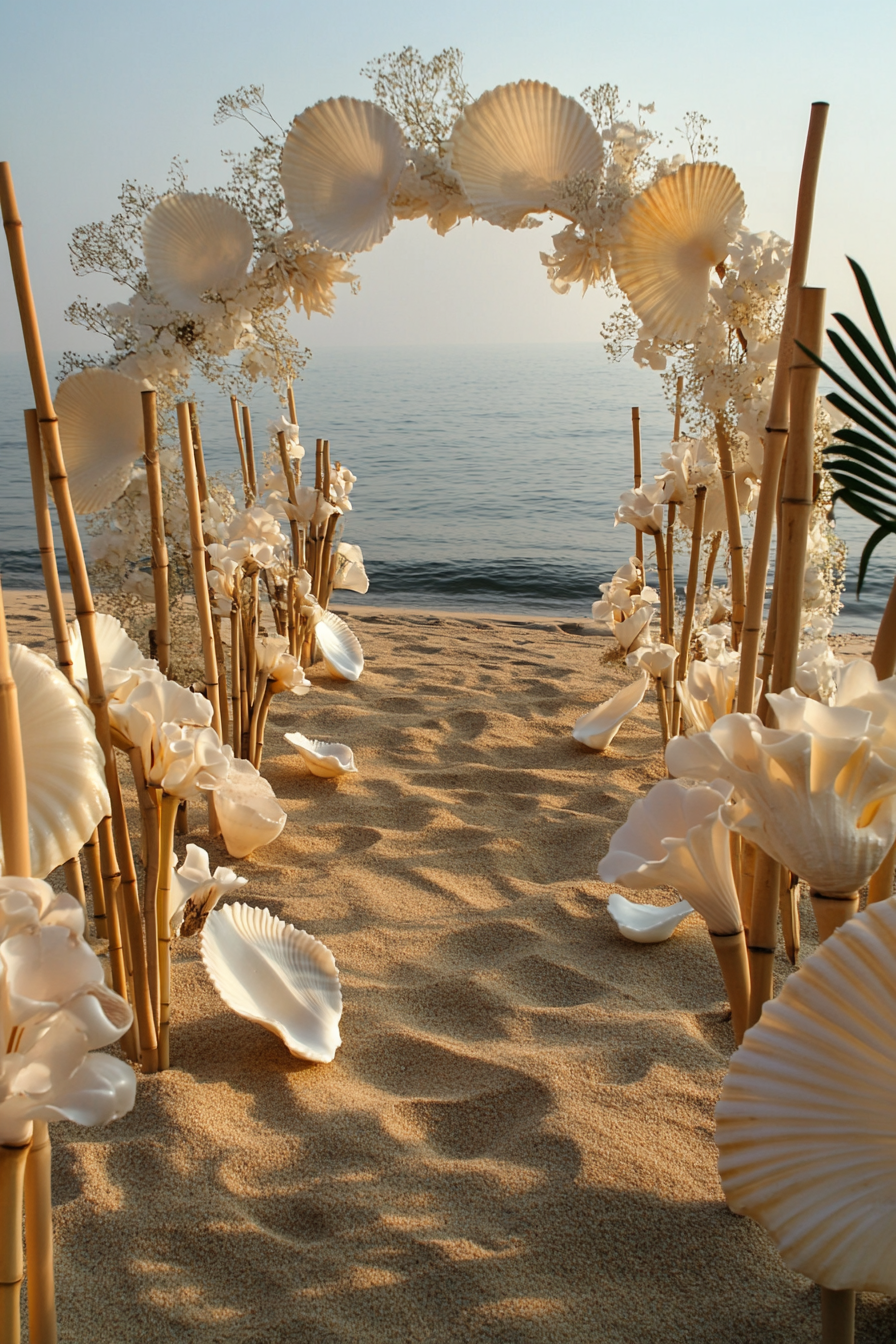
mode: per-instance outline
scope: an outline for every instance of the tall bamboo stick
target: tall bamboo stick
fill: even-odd
[[[277,434],[278,445],[282,468],[286,480],[289,503],[295,508],[297,504],[294,474],[288,451],[285,435],[282,431]],[[292,541],[293,555],[293,566],[298,570],[300,561],[300,542],[299,525],[296,518],[290,517],[289,522]]]
[[[74,676],[67,622],[58,571],[50,511],[48,503],[39,425],[36,411],[32,409],[24,412],[29,465],[39,550],[46,594],[56,644],[57,664],[70,683],[74,683]]]
[[[0,790],[0,833],[3,839],[3,873],[26,877],[31,876],[31,860],[25,766],[19,719],[17,687],[11,669],[5,611],[0,586],[0,767],[3,781]]]
[[[240,461],[244,492],[244,501],[247,508],[251,502],[248,469],[244,443],[240,423],[240,404],[236,396],[230,396],[233,421]]]
[[[159,1036],[159,1069],[164,1070],[170,1066],[170,928],[169,913],[171,880],[174,857],[173,851],[174,831],[178,802],[176,797],[164,794],[161,801],[159,878],[156,910],[160,993],[159,1004],[160,1019]]]
[[[704,588],[707,595],[709,595],[713,582],[716,563],[721,545],[722,536],[722,532],[718,531],[713,534],[707,561],[704,583]]]
[[[293,386],[290,382],[287,386],[287,398],[291,424],[298,425],[296,406]]]
[[[206,550],[203,538],[202,521],[189,409],[185,402],[177,405],[177,417],[189,518],[193,579],[203,658],[205,689],[213,711],[213,726],[220,737],[221,719],[218,688],[218,673],[206,565]]]
[[[157,950],[157,930],[156,905],[159,874],[159,816],[156,792],[147,786],[143,765],[142,754],[139,747],[129,747],[128,752],[140,809],[146,845],[146,860],[144,878],[144,896],[143,911],[150,996],[157,1030],[159,1023],[159,976]]]
[[[878,679],[884,679],[893,675],[896,670],[896,581],[894,581],[878,630],[872,655],[871,662]],[[894,844],[883,863],[870,880],[867,900],[869,904],[888,899],[893,893],[896,876],[896,844]]]
[[[254,444],[249,407],[243,403],[241,409],[246,457],[246,461],[250,495],[253,505],[257,500],[257,483],[256,466],[254,452]]]
[[[633,471],[634,485],[636,489],[640,488],[642,480],[642,472],[640,426],[640,418],[639,407],[631,407],[633,454]],[[640,529],[635,528],[635,552],[638,559],[642,564],[642,577],[643,575],[643,535]]]
[[[811,109],[799,189],[788,285],[775,377],[766,431],[761,483],[754,525],[746,608],[744,618],[736,709],[740,712],[751,712],[765,602],[772,531],[775,520],[781,467],[789,427],[790,377],[794,335],[800,293],[806,278],[817,184],[828,107],[827,103],[814,103]]]
[[[674,418],[673,441],[678,442],[680,437],[681,419],[681,406],[684,376],[678,375],[676,383],[676,390],[674,414]]]
[[[204,505],[208,499],[208,484],[198,416],[196,402],[189,401],[189,410],[190,422],[200,502]]]
[[[90,706],[94,714],[97,736],[104,755],[106,782],[112,805],[112,821],[118,862],[122,871],[122,893],[132,945],[142,950],[135,966],[136,986],[135,1016],[143,1046],[143,1067],[147,1072],[155,1068],[155,1037],[142,942],[136,879],[119,779],[112,745],[108,712],[96,636],[96,620],[89,580],[68,485],[57,421],[50,392],[25,253],[22,224],[18,212],[9,163],[0,163],[0,199],[24,341],[51,484],[65,549],[86,664]]]
[[[28,1281],[29,1344],[58,1344],[54,1273],[51,1180],[51,1143],[47,1122],[34,1120],[31,1144],[26,1161],[24,1191],[26,1258]]]
[[[686,680],[699,574],[702,539],[702,531],[707,489],[705,486],[699,486],[695,493],[694,515],[685,607],[682,624],[675,684],[671,731],[672,736],[677,735],[680,727],[681,703],[678,688],[679,683]]]
[[[737,496],[736,480],[730,442],[724,425],[719,417],[716,422],[717,438],[728,535],[730,571],[730,584],[732,607],[732,648],[738,648],[744,619],[745,593],[744,552],[739,502]]]
[[[155,390],[146,390],[141,393],[144,429],[144,459],[150,508],[152,569],[155,606],[155,633],[156,655],[160,670],[167,675],[169,668],[171,643],[169,609],[169,559],[165,533],[164,510],[158,445],[157,396]]]
[[[5,1344],[20,1344],[21,1336],[20,1294],[24,1273],[24,1263],[22,1243],[22,1216],[26,1163],[32,1139],[28,1138],[20,1145],[0,1145],[0,1336]]]

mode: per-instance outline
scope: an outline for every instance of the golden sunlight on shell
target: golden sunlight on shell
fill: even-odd
[[[314,629],[318,652],[332,678],[356,682],[360,677],[364,667],[363,651],[359,641],[345,621],[332,612],[326,611]]]
[[[332,952],[319,940],[262,910],[238,902],[211,911],[201,934],[201,955],[207,971],[223,1001],[236,1013],[278,1035],[292,1055],[318,1063],[331,1062],[341,1042],[338,1026],[343,1007],[338,970]]]
[[[294,227],[333,251],[364,252],[379,243],[391,231],[394,215],[390,204],[408,157],[400,127],[391,115],[376,104],[343,96],[316,104],[295,118],[284,145],[281,163],[281,178],[287,210]]]
[[[787,1267],[830,1289],[896,1294],[896,1168],[893,1158],[896,1135],[896,899],[890,898],[853,917],[787,980],[778,998],[766,1004],[759,1023],[747,1032],[742,1046],[734,1056],[716,1110],[716,1138],[723,1189],[732,1211],[752,1217],[770,1233]]]
[[[598,180],[603,162],[603,142],[583,106],[546,83],[523,80],[488,91],[464,110],[453,130],[451,140],[451,166],[478,215],[492,223],[514,230],[530,212],[551,210],[570,218],[560,183],[578,176]]]
[[[204,293],[233,291],[244,283],[253,252],[252,227],[241,211],[218,197],[197,193],[179,193],[164,196],[148,215],[143,227],[143,245],[148,276],[152,289],[175,309],[192,313],[201,313]]]
[[[342,775],[357,772],[352,750],[347,745],[308,738],[300,733],[284,733],[285,740],[292,745],[304,761],[310,773],[321,778],[336,778]]]
[[[128,485],[134,460],[144,452],[141,384],[111,369],[95,368],[69,375],[60,385],[55,400],[62,447],[73,505],[77,513],[89,513],[105,508],[119,497]]]
[[[725,261],[732,240],[741,223],[745,206],[743,193],[731,169],[716,163],[689,164],[661,179],[631,201],[620,223],[621,241],[611,250],[615,278],[628,297],[635,313],[653,338],[691,340],[707,312],[712,269]]]
[[[103,756],[95,735],[93,715],[79,695],[49,659],[19,644],[10,645],[11,667],[17,690],[26,776],[32,871],[35,878],[42,878],[78,853],[101,819],[109,813],[109,798],[105,783]]]

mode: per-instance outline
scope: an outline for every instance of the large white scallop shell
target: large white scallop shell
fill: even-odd
[[[680,923],[695,911],[687,901],[681,900],[670,906],[664,907],[630,901],[618,893],[611,893],[608,902],[608,912],[622,935],[629,940],[646,944],[662,942],[670,938]]]
[[[360,678],[364,666],[363,653],[360,643],[347,624],[333,612],[326,611],[314,629],[318,650],[331,677],[355,682]]]
[[[331,1063],[341,1042],[338,1026],[342,1011],[342,997],[337,967],[332,953],[321,941],[262,910],[238,902],[212,910],[201,933],[201,955],[207,971],[222,999],[233,1011],[279,1036],[293,1055],[316,1063]]]
[[[759,1023],[748,1031],[732,1062],[716,1110],[719,1169],[728,1204],[735,1212],[748,1215],[767,1228],[787,1266],[830,1289],[896,1294],[896,1032],[896,899],[890,898],[853,917],[787,980],[778,998],[766,1004]]]
[[[253,252],[253,236],[250,222],[238,209],[220,198],[201,193],[178,193],[164,196],[148,215],[143,226],[144,255],[151,288],[177,310],[200,314],[206,292],[232,292],[244,283]]]
[[[134,461],[144,450],[141,384],[111,369],[92,368],[70,375],[60,384],[55,399],[62,448],[73,505],[77,513],[89,513],[105,508],[121,495],[129,482]]]
[[[394,214],[390,203],[408,158],[401,130],[394,118],[379,105],[345,96],[317,103],[295,118],[284,145],[281,163],[281,178],[287,210],[294,227],[334,251],[359,252],[368,250],[383,240],[393,226]]]
[[[618,692],[609,700],[577,719],[573,729],[573,738],[594,750],[601,751],[609,746],[625,719],[643,700],[650,679],[647,672],[643,672],[636,680]]]
[[[611,251],[616,280],[627,295],[636,314],[652,337],[691,340],[708,310],[711,270],[725,259],[744,214],[744,195],[731,169],[715,163],[692,163],[661,179],[631,201],[621,220],[619,241]]]
[[[602,141],[590,117],[580,104],[546,83],[525,80],[492,89],[466,108],[453,129],[451,140],[451,166],[478,216],[510,230],[518,227],[529,213],[550,210],[571,218],[563,186],[568,179],[581,177],[598,181],[603,161]]]
[[[283,736],[297,751],[305,762],[309,771],[316,776],[324,778],[334,778],[349,773],[357,772],[352,751],[349,747],[343,744],[310,739],[299,733],[287,733]]]
[[[104,777],[104,758],[95,736],[93,715],[79,695],[49,659],[19,644],[10,645],[11,670],[16,684],[25,763],[32,872],[35,878],[42,878],[79,852],[102,818],[109,813],[109,799]]]

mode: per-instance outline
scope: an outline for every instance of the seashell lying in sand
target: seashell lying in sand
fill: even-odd
[[[357,772],[352,751],[347,745],[310,739],[299,733],[285,733],[285,740],[294,746],[305,762],[310,772],[316,776],[324,778],[335,778],[345,774]]]
[[[670,906],[660,907],[649,904],[640,904],[632,902],[617,893],[611,893],[608,903],[608,912],[622,935],[632,941],[642,943],[657,943],[667,940],[686,917],[694,912],[693,908],[686,900],[681,900]]]
[[[122,494],[129,482],[134,461],[144,450],[141,384],[111,369],[93,368],[70,375],[60,385],[56,394],[55,405],[72,502],[77,513],[89,513],[105,508]]]
[[[645,671],[633,682],[601,705],[577,719],[572,732],[573,738],[594,750],[601,751],[609,746],[625,719],[643,700],[650,679]]]
[[[269,782],[263,778],[249,761],[242,759],[233,759],[229,747],[226,751],[230,758],[228,775],[223,784],[215,790],[215,809],[227,851],[233,857],[244,858],[258,848],[270,843],[280,835],[286,822],[286,813],[280,805]]]
[[[714,163],[692,163],[661,179],[631,201],[620,222],[621,239],[611,251],[615,278],[626,294],[636,314],[652,337],[691,340],[708,310],[711,271],[725,260],[744,213],[744,195],[731,169]]]
[[[104,816],[108,814],[110,805],[104,775],[104,757],[96,739],[93,715],[76,691],[50,660],[19,644],[10,645],[11,670],[16,684],[26,775],[32,875],[40,879],[77,854]],[[7,783],[0,779],[0,789]]]
[[[400,125],[379,105],[345,96],[317,103],[295,118],[284,145],[280,173],[287,211],[294,227],[333,251],[359,252],[371,249],[390,232],[395,217],[390,203],[408,158]]]
[[[201,193],[178,193],[164,196],[148,215],[143,227],[143,242],[147,271],[151,288],[176,310],[200,314],[206,292],[233,292],[244,284],[253,253],[253,236],[250,222],[238,209],[220,198]]]
[[[507,229],[519,228],[529,213],[551,210],[572,220],[573,202],[567,197],[566,183],[572,178],[599,181],[603,159],[603,142],[583,106],[546,83],[525,80],[495,88],[464,109],[451,135],[451,166],[478,216]]]
[[[829,1289],[896,1294],[896,1168],[893,1157],[896,1110],[896,900],[890,898],[855,915],[813,954],[768,1004],[731,1063],[716,1110],[716,1133],[721,1181],[730,1209],[755,1219],[769,1232],[786,1266]]]
[[[331,1062],[341,1042],[338,1026],[342,1011],[342,997],[337,967],[332,953],[321,941],[271,915],[267,909],[259,910],[238,902],[211,911],[201,935],[201,955],[208,973],[222,999],[233,1011],[279,1036],[293,1056],[319,1063]]]
[[[334,613],[328,611],[323,614],[314,628],[318,651],[331,677],[355,682],[360,678],[364,666],[363,653],[360,643],[347,624]]]

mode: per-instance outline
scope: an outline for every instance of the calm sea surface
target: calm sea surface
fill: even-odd
[[[612,527],[618,493],[631,482],[631,406],[640,405],[645,478],[660,470],[659,457],[671,436],[671,418],[664,404],[658,375],[630,364],[610,365],[599,344],[325,349],[317,351],[296,391],[301,437],[313,466],[314,438],[329,437],[332,453],[358,476],[343,539],[361,545],[372,586],[366,598],[344,595],[350,603],[545,614],[586,617],[598,587],[632,551],[632,529]],[[21,412],[33,402],[23,356],[0,355],[0,569],[6,587],[24,587],[41,583]],[[850,549],[850,576],[838,630],[874,631],[893,580],[896,545],[890,539],[880,547],[859,603],[855,598],[855,568],[870,525],[841,507],[837,527]],[[229,400],[214,388],[203,395],[202,430],[209,470],[230,473],[238,468]],[[265,442],[265,421],[280,413],[274,397],[258,396],[252,406],[256,444]]]

